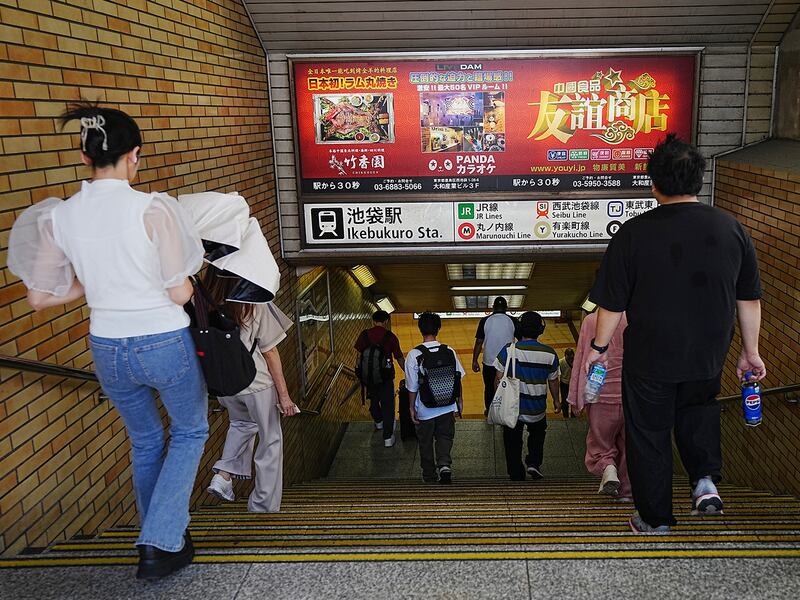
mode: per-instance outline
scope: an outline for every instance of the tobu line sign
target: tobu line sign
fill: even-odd
[[[413,193],[462,195],[489,192],[594,191],[612,195],[619,190],[648,190],[650,183],[645,171],[649,151],[670,131],[689,141],[692,137],[695,96],[695,54],[663,54],[655,55],[611,54],[597,57],[493,58],[460,61],[442,60],[351,58],[344,60],[315,58],[292,62],[299,162],[299,188],[302,195],[328,196],[337,194],[387,196]]]

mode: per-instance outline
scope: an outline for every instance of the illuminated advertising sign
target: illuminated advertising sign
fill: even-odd
[[[692,140],[695,97],[696,54],[663,54],[654,55],[609,54],[605,56],[483,58],[466,60],[349,58],[345,59],[304,58],[292,62],[293,98],[296,117],[299,193],[320,198],[347,195],[394,196],[410,194],[430,194],[530,193],[589,191],[613,195],[616,191],[648,191],[650,184],[645,169],[649,151],[670,131],[687,140]]]

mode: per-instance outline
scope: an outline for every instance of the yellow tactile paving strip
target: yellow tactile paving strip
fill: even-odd
[[[637,536],[626,527],[632,505],[613,502],[596,494],[596,483],[587,479],[560,480],[537,484],[513,484],[504,480],[463,480],[449,487],[423,485],[414,481],[394,481],[378,484],[368,481],[339,481],[297,486],[286,492],[282,514],[250,514],[242,502],[200,509],[194,513],[191,527],[199,563],[346,562],[359,561],[561,559],[692,558],[800,558],[800,500],[731,486],[719,487],[726,502],[726,514],[715,518],[689,516],[685,481],[676,483],[674,500],[680,524],[670,535]],[[55,544],[44,554],[0,560],[0,568],[127,565],[137,562],[133,545],[137,532],[131,528],[108,531],[96,538]]]

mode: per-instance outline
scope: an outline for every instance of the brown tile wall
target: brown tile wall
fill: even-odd
[[[237,191],[249,200],[254,215],[260,219],[274,253],[280,253],[264,51],[239,0],[0,0],[0,266],[0,355],[16,356],[91,369],[91,358],[87,348],[88,310],[79,302],[33,314],[24,299],[24,286],[5,268],[9,228],[22,209],[49,196],[69,197],[89,173],[79,162],[76,124],[61,132],[55,119],[72,100],[98,100],[132,114],[142,128],[145,140],[138,188],[175,194],[206,190]],[[129,446],[120,420],[107,402],[96,402],[96,386],[0,369],[0,553],[13,554],[29,546],[39,547],[78,533],[93,533],[112,525],[136,522],[130,483]],[[318,476],[339,428],[334,411],[319,419],[300,419],[286,424],[286,479],[291,482]],[[344,348],[359,318],[372,310],[348,273],[334,270],[332,278],[338,348]],[[228,419],[224,412],[210,414],[211,434],[201,468],[204,475],[220,452]],[[303,281],[282,261],[283,288],[277,302],[290,316],[294,311],[294,295]],[[281,347],[291,390],[297,390],[297,341],[292,335]],[[204,502],[205,475],[199,478],[194,500]]]
[[[759,259],[763,289],[760,352],[767,366],[768,374],[762,385],[762,389],[800,383],[800,324],[800,178],[800,171],[790,173],[729,161],[720,161],[717,168],[716,187],[716,205],[733,214],[750,231]],[[783,397],[766,397],[764,401],[764,420],[761,426],[751,428],[744,425],[739,401],[726,404],[722,422],[724,466],[723,474],[728,481],[777,492],[800,495],[800,405],[787,403]],[[742,344],[737,332],[723,373],[723,395],[740,394],[735,372],[735,363]]]

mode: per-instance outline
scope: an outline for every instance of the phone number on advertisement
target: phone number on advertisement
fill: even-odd
[[[621,187],[621,180],[577,180],[572,182],[573,187],[579,188],[582,187],[588,188],[595,187]]]
[[[397,191],[422,190],[422,183],[378,183],[374,185],[374,191]]]

